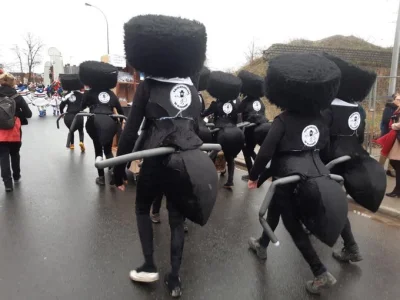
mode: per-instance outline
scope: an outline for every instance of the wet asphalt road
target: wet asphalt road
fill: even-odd
[[[29,125],[23,128],[22,165],[22,181],[12,194],[7,194],[0,188],[0,300],[109,299],[170,299],[161,281],[150,285],[132,284],[128,275],[130,270],[143,262],[135,221],[134,210],[135,188],[132,184],[124,194],[107,186],[102,188],[95,185],[94,155],[90,138],[86,135],[87,153],[82,155],[78,149],[71,151],[65,148],[67,130],[63,123],[61,131],[56,129],[55,118],[49,114],[45,119],[39,119],[33,107],[34,116]],[[260,234],[260,226],[257,220],[257,213],[267,187],[254,191],[248,191],[245,183],[240,180],[241,171],[237,171],[234,192],[221,189],[211,220],[204,228],[190,223],[185,246],[184,257],[181,273],[184,289],[183,299],[313,299],[318,297],[308,295],[304,287],[305,280],[311,279],[312,274],[281,224],[276,233],[281,242],[281,247],[270,246],[268,262],[264,263],[257,260],[247,248],[247,237]],[[398,223],[371,219],[349,212],[354,231],[364,256],[364,261],[356,265],[341,265],[331,258],[331,249],[314,240],[315,247],[330,271],[338,280],[338,284],[331,290],[323,294],[319,299],[400,299],[400,228]],[[154,226],[155,256],[161,277],[169,270],[169,232],[166,213],[163,203],[162,224]]]

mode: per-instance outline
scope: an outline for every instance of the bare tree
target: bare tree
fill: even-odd
[[[20,67],[21,73],[24,73],[24,66],[26,66],[28,73],[28,82],[30,82],[32,78],[32,74],[36,66],[41,63],[41,52],[43,49],[44,45],[41,39],[37,37],[31,33],[27,33],[24,39],[24,45],[22,46],[15,45],[12,49],[18,60],[18,63]]]
[[[32,73],[34,69],[37,65],[41,63],[41,52],[44,46],[43,42],[42,41],[39,37],[35,37],[32,33],[27,33],[27,34],[24,39],[26,44],[26,47],[23,52],[25,56],[26,62],[27,60],[28,76],[28,82],[30,82],[31,81]]]
[[[261,56],[261,52],[256,46],[255,40],[253,39],[251,43],[250,43],[246,52],[245,51],[246,60],[248,64],[252,64],[255,60]]]
[[[23,59],[21,51],[18,45],[14,45],[14,46],[11,50],[13,51],[17,58],[19,67],[20,69],[21,75],[25,74],[24,73],[23,63]]]

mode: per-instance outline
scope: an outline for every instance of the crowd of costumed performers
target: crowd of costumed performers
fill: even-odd
[[[213,115],[214,123],[216,128],[219,129],[213,136],[213,141],[221,145],[227,164],[228,176],[227,181],[224,186],[226,188],[232,188],[234,184],[233,181],[235,166],[235,159],[242,149],[244,144],[245,138],[243,130],[237,127],[238,119],[239,94],[241,89],[242,83],[239,78],[231,74],[218,71],[210,73],[207,90],[212,97],[216,99],[210,105],[202,114],[202,117]],[[215,162],[218,152],[217,151],[210,156]]]
[[[274,232],[281,218],[286,229],[314,275],[314,279],[306,282],[307,291],[315,295],[334,285],[337,281],[321,261],[310,240],[310,233],[329,247],[333,247],[341,235],[344,242],[344,248],[332,254],[339,262],[357,262],[363,260],[348,218],[347,194],[368,210],[376,213],[382,201],[386,187],[386,177],[383,167],[368,155],[362,146],[366,116],[359,103],[368,95],[377,75],[328,54],[283,54],[270,59],[265,78],[243,70],[236,75],[218,71],[211,71],[203,65],[206,57],[207,37],[205,26],[199,22],[181,18],[158,15],[142,15],[133,18],[124,25],[124,44],[127,61],[134,69],[146,74],[146,78],[138,85],[127,120],[122,120],[123,111],[116,95],[111,91],[117,84],[118,69],[110,64],[90,61],[80,64],[79,75],[66,75],[61,77],[62,88],[68,92],[61,105],[61,112],[68,107],[63,120],[69,129],[78,111],[89,108],[90,114],[86,122],[86,130],[93,141],[95,156],[113,158],[112,143],[120,125],[125,122],[118,143],[117,157],[138,151],[172,146],[174,153],[143,158],[137,183],[135,214],[143,255],[143,264],[130,272],[129,277],[136,282],[150,283],[160,279],[154,255],[152,222],[159,223],[161,202],[165,195],[171,236],[170,270],[163,278],[171,297],[179,297],[182,293],[180,271],[185,238],[185,220],[204,226],[208,221],[217,198],[218,178],[215,162],[219,151],[204,152],[199,149],[205,143],[220,144],[226,160],[228,175],[224,187],[231,189],[234,183],[235,158],[242,150],[248,172],[242,179],[247,180],[249,190],[259,187],[270,178],[275,188],[269,204],[265,222]],[[260,260],[266,260],[272,234],[265,226],[259,237],[248,239],[249,247]],[[109,184],[125,192],[126,164],[114,163]],[[264,96],[283,111],[270,123],[265,115]],[[78,116],[73,129],[79,131],[80,147],[84,151],[83,118]],[[97,185],[105,185],[105,169],[98,169]],[[214,99],[207,108],[202,93],[206,90]],[[70,132],[68,148],[74,149],[74,136]]]
[[[77,113],[78,113],[82,110],[82,106],[83,92],[84,88],[77,74],[66,74],[61,77],[61,83],[63,90],[67,91],[67,93],[62,99],[60,106],[60,111],[64,116],[64,122],[68,129],[70,129],[73,121]],[[84,139],[84,118],[81,116],[77,116],[74,128],[74,132],[69,133],[69,143],[68,147],[73,151],[75,147],[74,144],[75,138],[74,140],[75,131],[79,131],[79,145],[82,152],[85,152]],[[65,115],[64,110],[66,106],[67,108]]]

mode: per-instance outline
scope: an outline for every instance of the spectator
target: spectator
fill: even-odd
[[[1,174],[5,187],[7,193],[13,191],[13,179],[16,184],[21,180],[20,167],[20,157],[19,150],[20,152],[22,134],[21,125],[27,125],[27,118],[31,118],[32,113],[28,105],[22,96],[18,95],[15,89],[14,90],[15,80],[11,74],[5,73],[0,75],[0,96],[12,97],[16,103],[15,112],[15,124],[13,129],[0,129],[0,160]],[[11,174],[10,161],[11,156],[11,165],[13,174]]]
[[[395,169],[396,175],[396,184],[392,192],[386,194],[387,196],[396,198],[400,197],[400,145],[399,138],[400,122],[396,121],[398,122],[391,124],[391,129],[395,130],[397,134],[397,138],[396,138],[388,156],[390,163],[393,167]]]
[[[385,108],[383,112],[382,118],[380,126],[381,132],[381,137],[387,134],[390,130],[389,125],[391,118],[399,107],[400,105],[400,94],[398,93],[392,95],[392,101],[386,103]],[[395,171],[392,166],[393,165],[389,164],[386,173],[389,176],[394,177],[396,176]],[[382,152],[379,159],[379,164],[385,165],[387,158],[386,156],[382,155]]]

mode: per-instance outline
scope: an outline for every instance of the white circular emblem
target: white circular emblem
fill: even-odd
[[[223,109],[224,113],[228,115],[233,111],[233,107],[231,103],[228,102],[223,105]]]
[[[318,128],[314,125],[310,125],[306,127],[305,127],[302,133],[302,140],[304,145],[308,147],[312,147],[316,145],[318,142],[320,133],[319,132]]]
[[[355,112],[351,114],[348,120],[348,125],[351,130],[357,130],[359,128],[361,121],[361,117],[359,112]]]
[[[185,110],[190,106],[192,98],[190,89],[187,86],[182,84],[178,84],[173,87],[170,93],[170,99],[173,106],[177,109],[181,111]]]
[[[75,102],[76,100],[76,96],[75,95],[71,95],[69,98],[70,103],[71,102]]]
[[[110,95],[106,92],[101,92],[98,96],[99,101],[104,104],[107,104],[110,100]]]
[[[258,101],[254,101],[253,104],[253,109],[258,112],[259,111],[261,110],[261,103]]]

